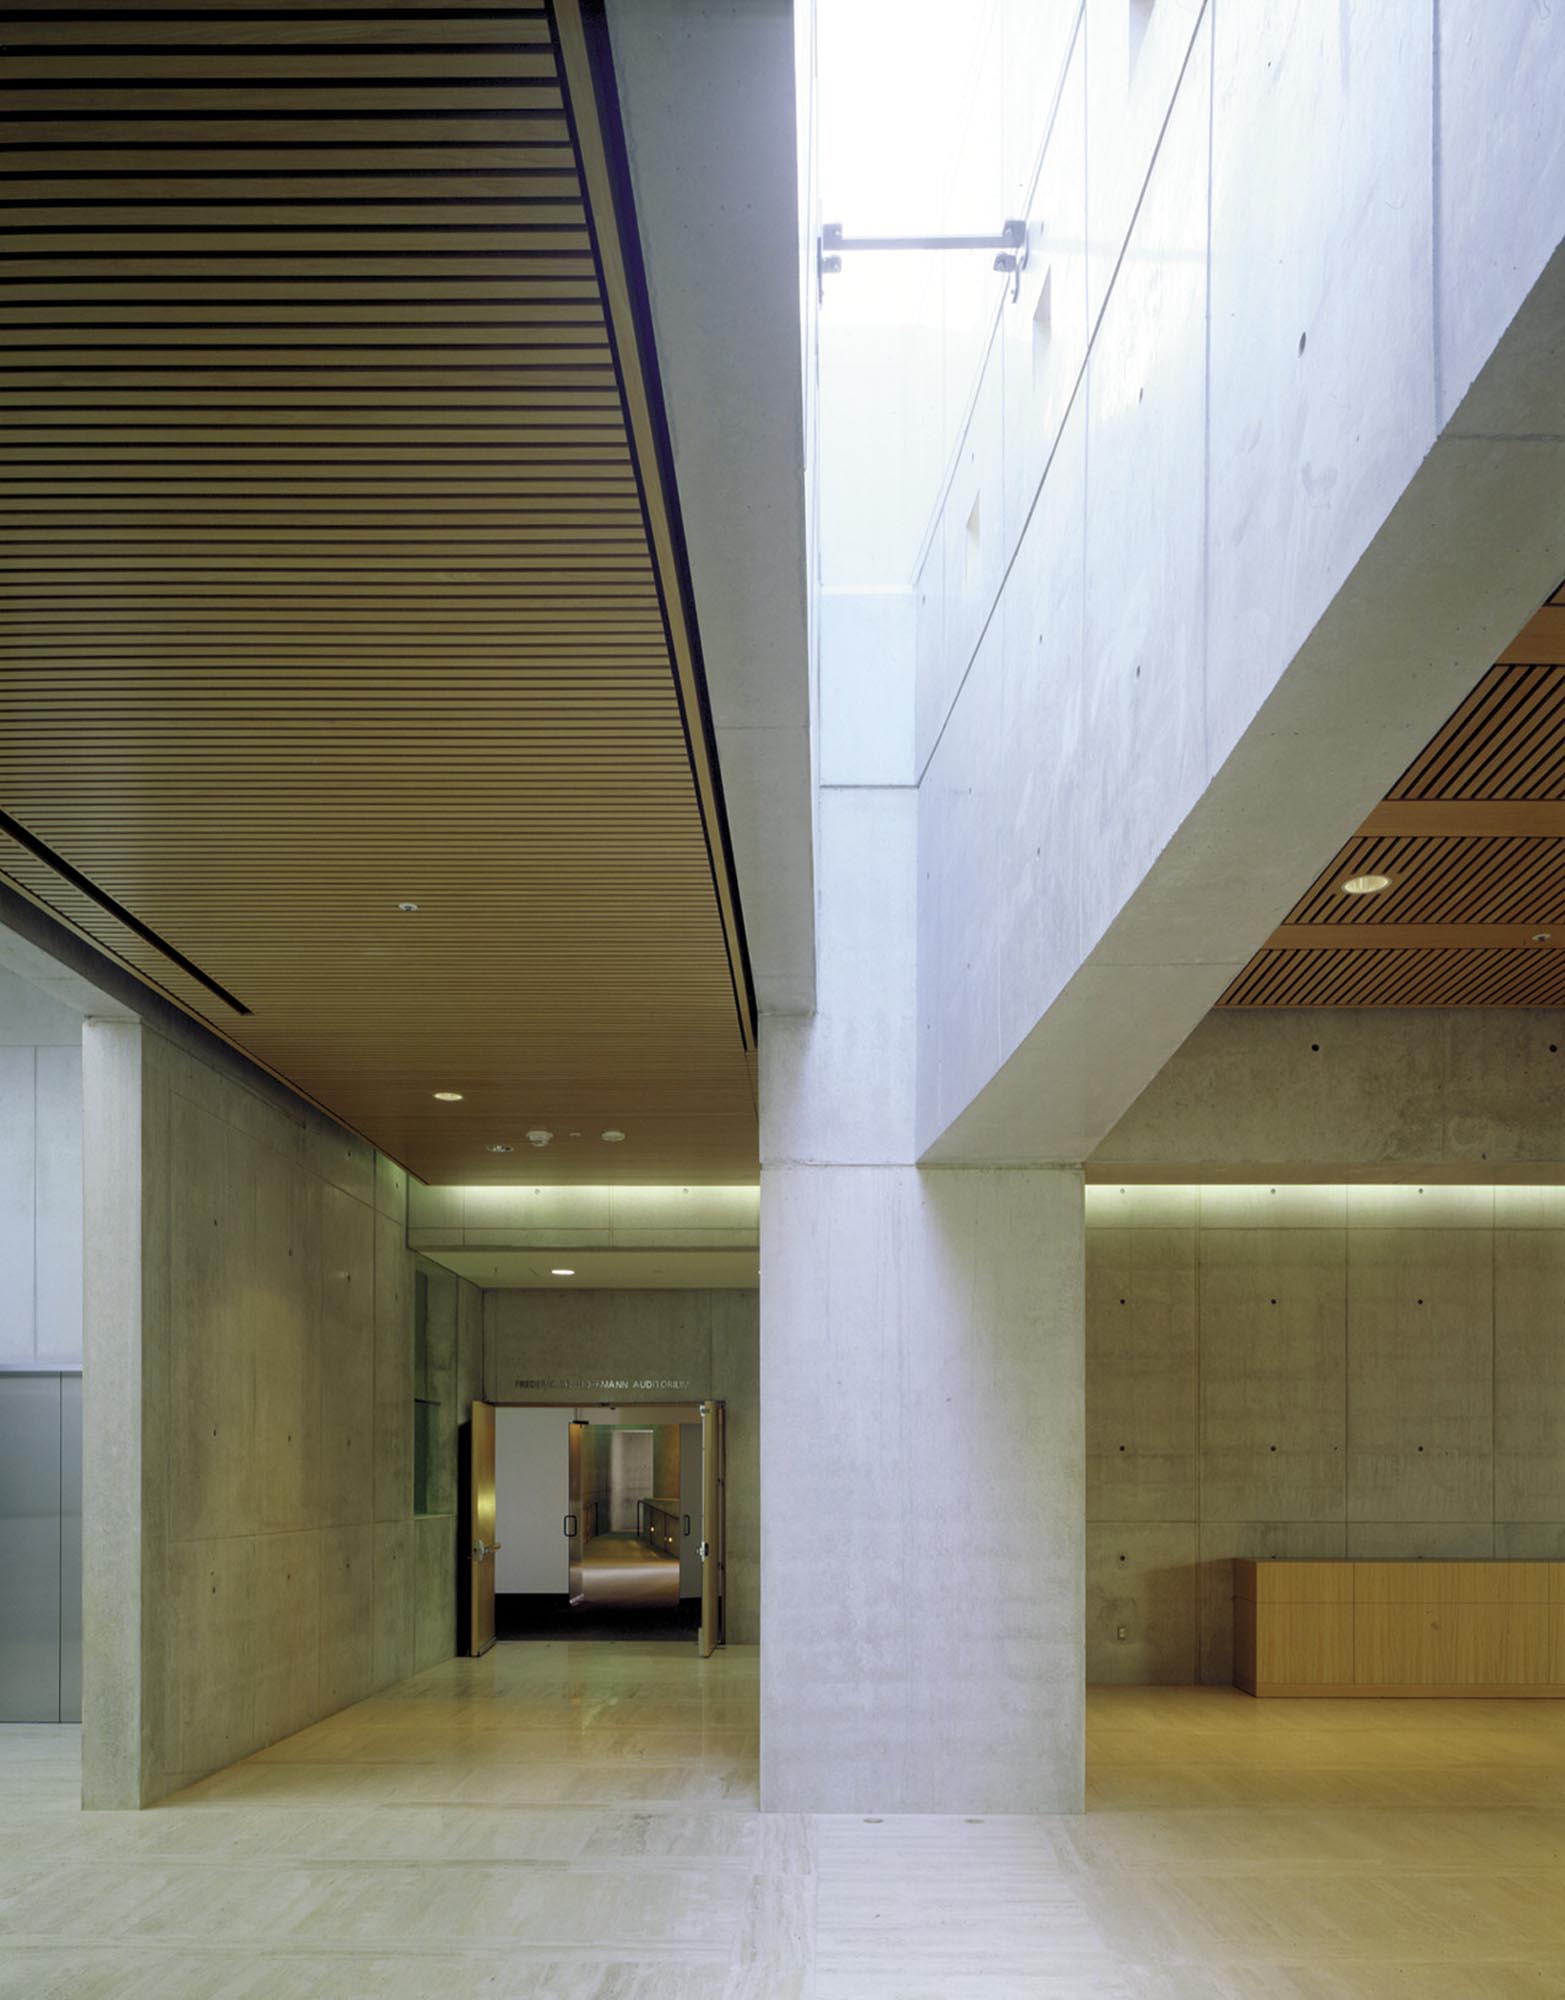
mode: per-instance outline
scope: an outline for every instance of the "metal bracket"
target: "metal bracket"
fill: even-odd
[[[1028,233],[1024,219],[1006,219],[998,235],[847,237],[840,223],[822,224],[817,249],[817,271],[818,301],[823,301],[825,276],[841,273],[843,252],[902,250],[944,251],[949,250],[994,250],[994,270],[1011,274],[1011,298],[1019,298],[1019,279],[1028,259]]]
[[[1028,263],[1030,245],[1028,232],[1023,222],[1006,224],[1007,230],[1015,229],[1014,247],[1002,251],[994,257],[994,271],[1010,274],[1009,296],[1012,303],[1018,302],[1020,294],[1020,278]]]

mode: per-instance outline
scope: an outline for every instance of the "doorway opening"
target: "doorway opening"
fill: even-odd
[[[689,1642],[705,1656],[723,1641],[723,1411],[721,1405],[598,1406],[475,1403],[464,1465],[464,1503],[471,1529],[463,1613],[464,1651],[477,1655],[497,1640],[628,1639]]]

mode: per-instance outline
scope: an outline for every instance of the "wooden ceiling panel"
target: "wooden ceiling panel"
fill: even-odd
[[[202,0],[152,6],[97,0],[8,10],[0,85],[0,424],[0,873],[270,1068],[431,1180],[749,1180],[755,1169],[751,1007],[658,408],[637,338],[637,252],[576,4],[384,6],[373,0]],[[535,1126],[557,1134],[546,1154],[524,1143]]]
[[[1230,985],[1219,1004],[1226,1007],[1553,1007],[1565,1005],[1565,662],[1564,591],[1539,613],[1391,789],[1385,801],[1321,872],[1267,943]],[[1387,876],[1390,885],[1379,893],[1351,896],[1342,885],[1360,876]]]

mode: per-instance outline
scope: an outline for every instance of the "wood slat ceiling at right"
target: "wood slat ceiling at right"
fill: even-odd
[[[1388,793],[1384,803],[1317,877],[1267,944],[1234,980],[1218,1004],[1230,1008],[1325,1007],[1555,1007],[1565,1005],[1565,593],[1560,589]],[[1366,874],[1387,876],[1391,886],[1377,895],[1349,896],[1343,882]]]
[[[0,78],[0,401],[8,436],[0,487],[0,799],[19,836],[0,839],[0,872],[232,1040],[431,1180],[577,1180],[748,1180],[756,1169],[748,994],[684,681],[689,622],[662,555],[673,505],[640,447],[649,399],[633,400],[635,329],[619,323],[605,275],[628,221],[589,209],[583,179],[597,101],[574,102],[547,6],[363,0],[58,0],[6,10]],[[545,1161],[524,1141],[530,1126],[556,1133]]]

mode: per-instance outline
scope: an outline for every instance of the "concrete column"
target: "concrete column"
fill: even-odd
[[[146,1501],[158,1460],[145,1432],[146,1414],[160,1407],[143,1346],[143,1030],[135,1021],[88,1019],[83,1024],[82,1065],[84,1252],[83,1463],[83,1806],[133,1810],[147,1801],[143,1772],[151,1766],[152,1704],[157,1697],[158,1595],[145,1584],[160,1575],[161,1512]]]
[[[823,602],[816,1015],[763,1017],[761,1043],[761,1479],[762,1801],[765,1810],[1019,1813],[1080,1810],[1083,1772],[1083,1194],[1075,1167],[920,1168],[916,1150],[918,819],[912,768],[910,624],[905,596],[883,593]]]
[[[777,1165],[762,1171],[762,1803],[765,1810],[1023,1813],[1081,1810],[1083,1773],[1083,1201],[1078,1171]]]

